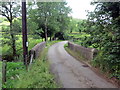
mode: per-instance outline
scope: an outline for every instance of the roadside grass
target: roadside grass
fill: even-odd
[[[28,72],[25,71],[21,74],[20,74],[19,78],[16,83],[15,83],[13,87],[16,88],[56,88],[58,87],[54,80],[54,79],[53,75],[50,74],[49,69],[49,64],[46,60],[47,49],[46,47],[42,53],[41,52],[41,57],[40,57],[37,59],[35,61],[30,67]]]
[[[56,84],[55,79],[54,81],[54,76],[50,73],[49,68],[50,68],[49,63],[47,60],[47,59],[46,55],[47,57],[48,48],[55,43],[60,42],[58,41],[51,41],[53,42],[48,42],[48,45],[43,51],[40,55],[41,56],[37,59],[33,60],[33,63],[29,66],[29,70],[27,71],[26,72],[25,67],[22,62],[11,62],[7,63],[7,81],[5,85],[3,85],[3,88],[59,88],[60,86]]]
[[[4,85],[1,87],[6,88],[13,88],[14,83],[17,81],[17,77],[18,79],[21,72],[22,74],[25,70],[25,67],[22,62],[7,62],[7,66],[6,77],[6,81]]]
[[[2,62],[0,60],[0,90],[2,87]]]

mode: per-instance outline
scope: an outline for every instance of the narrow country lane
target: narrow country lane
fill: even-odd
[[[51,69],[52,71],[55,75],[56,80],[64,87],[62,88],[115,88],[117,87],[112,84],[108,82],[104,79],[95,74],[89,67],[83,67],[84,64],[78,61],[67,53],[64,48],[64,44],[68,43],[66,42],[68,41],[62,41],[64,42],[60,42],[53,45],[49,48],[48,55],[48,59],[50,63]]]

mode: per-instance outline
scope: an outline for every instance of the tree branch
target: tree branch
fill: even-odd
[[[2,16],[3,16],[7,18],[9,22],[11,21],[9,17],[10,16],[7,16],[4,12],[0,10],[2,12]]]

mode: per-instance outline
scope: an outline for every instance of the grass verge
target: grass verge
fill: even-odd
[[[0,60],[0,90],[1,90],[2,86],[2,62]]]
[[[49,64],[47,60],[47,59],[46,55],[47,57],[48,48],[55,43],[60,42],[58,41],[51,41],[53,42],[48,42],[48,45],[47,46],[43,51],[38,59],[34,60],[33,65],[32,63],[30,67],[29,65],[29,69],[28,73],[25,69],[24,64],[23,66],[22,62],[13,62],[7,63],[7,82],[6,82],[4,86],[3,84],[3,88],[57,88],[61,87],[57,85],[54,79],[54,77],[49,71]]]

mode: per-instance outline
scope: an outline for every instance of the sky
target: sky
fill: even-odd
[[[74,18],[83,19],[87,19],[87,15],[86,17],[87,14],[88,13],[84,11],[87,10],[92,11],[96,8],[94,7],[96,6],[90,5],[90,2],[94,0],[67,0],[65,1],[68,3],[68,7],[69,5],[72,9],[72,12],[70,16],[72,16]]]
[[[66,0],[67,4],[68,2],[68,7],[69,5],[72,9],[72,10],[71,16],[74,18],[83,19],[87,19],[87,15],[86,17],[87,14],[88,13],[84,11],[87,10],[92,11],[96,8],[94,7],[96,6],[90,5],[90,2],[93,0]]]

